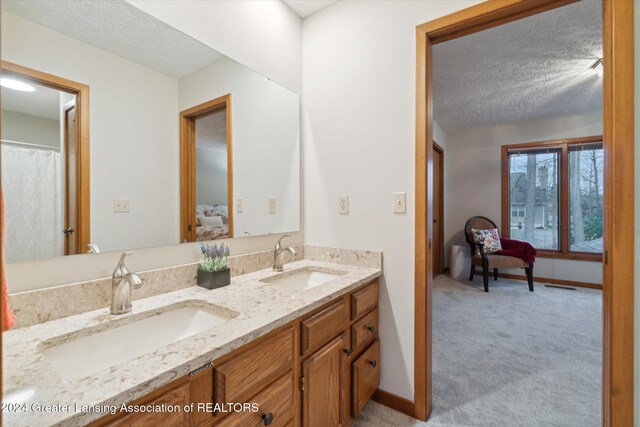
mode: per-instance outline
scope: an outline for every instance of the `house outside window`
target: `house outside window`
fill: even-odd
[[[577,259],[601,259],[603,243],[603,182],[604,156],[601,136],[503,146],[502,221],[502,236],[527,241],[538,249],[541,256]]]

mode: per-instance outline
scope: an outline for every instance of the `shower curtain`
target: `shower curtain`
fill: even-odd
[[[60,256],[63,252],[62,230],[63,226],[62,216],[61,171],[60,152],[2,144],[2,184],[5,200],[6,217],[5,258],[7,263]]]

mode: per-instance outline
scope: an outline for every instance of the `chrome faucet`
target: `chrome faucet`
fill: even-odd
[[[285,235],[279,238],[277,242],[274,249],[273,271],[278,272],[283,272],[283,266],[281,256],[283,252],[287,251],[291,253],[292,255],[296,255],[296,252],[294,248],[290,246],[283,248],[280,242],[286,237],[292,237],[289,235]]]
[[[131,287],[136,288],[136,289],[141,287],[143,283],[139,276],[135,273],[129,272],[124,262],[127,255],[133,254],[133,252],[123,252],[121,256],[118,264],[112,275],[112,293],[111,314],[117,315],[126,313],[130,311],[132,307],[131,302]]]

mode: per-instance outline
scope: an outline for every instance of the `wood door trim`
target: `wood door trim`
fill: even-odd
[[[397,411],[413,417],[415,409],[413,402],[409,400],[386,391],[378,388],[374,394],[372,400]]]
[[[632,0],[603,0],[603,96],[603,144],[605,148],[605,252],[609,261],[603,264],[603,426],[633,425],[634,368],[633,352],[634,334],[634,100],[633,90],[634,78],[634,6]],[[416,28],[416,124],[415,169],[416,188],[415,222],[415,368],[414,417],[426,421],[431,411],[432,368],[431,363],[432,328],[431,265],[427,261],[431,255],[430,240],[433,234],[430,224],[432,213],[431,186],[433,117],[432,80],[432,45],[476,32],[572,3],[575,0],[490,0],[423,24]]]
[[[12,75],[31,82],[57,90],[75,95],[76,123],[76,140],[77,170],[76,174],[77,192],[77,217],[76,238],[78,254],[87,251],[90,240],[90,120],[89,86],[84,84],[2,60],[0,64],[0,68],[4,74]]]
[[[188,241],[192,242],[196,241],[196,232],[195,228],[196,220],[195,139],[195,120],[199,118],[224,109],[226,110],[227,173],[228,238],[234,238],[233,191],[233,168],[232,125],[232,97],[230,93],[180,112],[180,195],[180,242]],[[191,230],[188,225],[192,225]]]

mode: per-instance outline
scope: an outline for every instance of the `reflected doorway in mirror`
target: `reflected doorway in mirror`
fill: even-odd
[[[181,240],[189,242],[233,238],[233,173],[231,111],[231,94],[227,94],[184,111],[180,115],[181,189]]]

